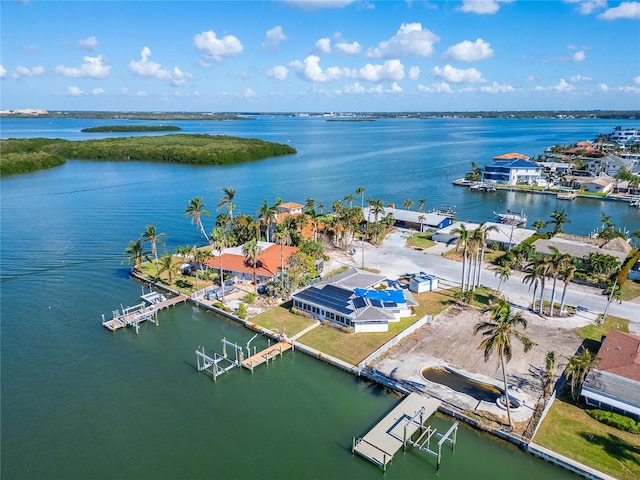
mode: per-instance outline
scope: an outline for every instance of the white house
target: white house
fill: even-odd
[[[506,249],[514,247],[536,233],[535,230],[494,222],[486,222],[482,225],[487,227],[487,244],[498,243],[501,247]],[[468,230],[472,231],[482,226],[478,223],[466,222],[457,222],[449,226],[435,232],[432,237],[433,241],[445,243],[453,243],[458,239],[460,234],[453,232],[462,225]],[[495,227],[490,229],[488,227]]]
[[[520,184],[533,185],[542,185],[547,183],[542,176],[542,167],[536,163],[529,160],[529,157],[516,153],[510,153],[494,157],[492,164],[485,165],[483,173],[483,182],[491,184],[495,184],[516,185]]]
[[[385,277],[364,272],[352,268],[328,280],[306,288],[292,295],[294,307],[309,313],[320,320],[328,320],[344,326],[353,328],[355,333],[366,332],[386,332],[390,322],[398,322],[402,317],[412,316],[412,307],[419,305],[408,291],[400,289],[374,289],[373,287],[382,283]]]

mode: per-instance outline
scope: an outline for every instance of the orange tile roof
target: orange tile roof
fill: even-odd
[[[598,355],[601,359],[596,368],[599,370],[604,371],[640,382],[640,336],[622,332],[615,330],[611,330],[607,335],[598,352]]]
[[[260,256],[256,269],[256,275],[268,277],[274,276],[281,266],[281,250],[280,245],[274,244],[264,250]],[[253,275],[253,268],[251,264],[246,263],[243,255],[224,253],[222,255],[222,266],[224,271],[230,271],[247,273]],[[288,258],[294,253],[298,251],[298,247],[284,246],[283,249],[284,263],[285,269],[288,265]],[[205,263],[209,268],[220,269],[220,256],[216,256],[205,259]]]
[[[505,160],[516,159],[529,160],[530,157],[527,156],[519,153],[517,153],[511,152],[513,153],[508,153],[504,154],[494,157],[494,160]]]
[[[279,208],[283,209],[290,210],[300,209],[304,207],[304,205],[293,202],[287,202],[279,204]]]

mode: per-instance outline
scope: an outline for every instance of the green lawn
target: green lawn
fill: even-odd
[[[275,307],[271,308],[256,316],[249,320],[253,323],[272,330],[277,330],[282,334],[283,327],[288,337],[293,336],[312,324],[314,322],[310,319],[290,312],[291,303],[290,301]]]
[[[544,420],[534,440],[538,444],[622,480],[634,480],[640,478],[640,436],[619,430],[601,423],[592,418],[581,408],[558,398],[554,403]]]
[[[627,279],[624,283],[621,290],[621,299],[624,301],[628,301],[640,296],[640,283],[632,280]]]
[[[433,233],[431,232],[426,232],[424,233],[414,233],[407,241],[407,245],[411,247],[423,248],[424,249],[429,248],[435,244],[435,242],[431,240]]]
[[[591,352],[597,352],[599,348],[603,337],[611,330],[616,330],[627,333],[630,332],[628,328],[629,324],[628,320],[608,315],[606,320],[602,325],[590,324],[575,330],[585,341],[584,344]]]

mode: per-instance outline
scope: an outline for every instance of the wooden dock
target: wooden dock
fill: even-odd
[[[156,312],[186,301],[188,297],[184,295],[178,295],[167,300],[149,305],[144,302],[134,306],[126,308],[122,307],[122,311],[118,310],[113,311],[113,318],[110,320],[105,320],[104,314],[102,317],[102,325],[109,330],[114,331],[127,326],[134,326],[137,330],[140,323],[149,320],[157,325]]]
[[[291,344],[285,341],[281,341],[243,360],[241,363],[243,367],[251,370],[252,372],[255,367],[272,360],[279,354],[281,356],[283,352],[292,348]]]
[[[362,438],[354,438],[352,452],[360,455],[386,470],[386,466],[392,460],[395,453],[401,448],[414,443],[411,438],[418,429],[425,430],[424,424],[431,415],[436,412],[441,403],[439,400],[427,397],[415,392],[410,394],[390,412]],[[430,436],[434,434],[435,430],[428,428],[422,433]]]

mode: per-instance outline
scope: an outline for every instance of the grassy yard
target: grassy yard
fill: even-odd
[[[627,279],[624,283],[621,290],[621,299],[624,301],[628,301],[640,296],[640,283],[632,280]]]
[[[617,330],[626,333],[630,332],[628,328],[629,324],[628,320],[608,315],[606,320],[602,325],[590,324],[580,328],[576,329],[576,331],[585,341],[584,346],[593,352],[597,352],[599,348],[603,337],[611,330]]]
[[[252,318],[250,321],[268,329],[277,330],[282,333],[283,328],[289,338],[298,333],[313,323],[313,321],[305,317],[291,313],[290,309],[292,305],[290,301],[275,307],[271,308]]]
[[[535,442],[554,451],[613,476],[621,480],[632,480],[640,478],[640,436],[619,430],[601,423],[592,418],[582,409],[558,397],[553,405],[541,426],[535,438]]]
[[[407,239],[407,246],[421,248],[426,249],[436,244],[431,238],[433,234],[432,232],[426,232],[424,233],[414,233],[411,237]]]

